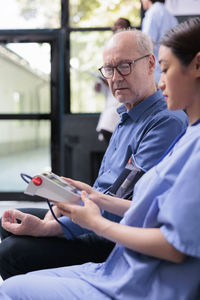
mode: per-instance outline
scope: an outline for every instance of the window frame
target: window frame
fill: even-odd
[[[51,112],[46,114],[42,113],[42,114],[37,113],[31,114],[0,114],[0,120],[49,120],[51,123],[51,141],[50,143],[52,171],[57,174],[65,174],[65,168],[64,164],[65,160],[64,153],[65,145],[63,129],[64,117],[66,115],[73,115],[78,116],[83,114],[79,114],[71,113],[70,92],[70,34],[73,32],[107,31],[112,29],[109,27],[70,27],[69,20],[69,0],[61,0],[61,27],[54,29],[18,29],[0,30],[0,43],[4,44],[11,43],[30,43],[36,42],[40,43],[45,42],[50,44],[51,48],[51,73],[50,78]],[[31,201],[31,198],[22,192],[0,192],[0,201],[14,200],[21,201]],[[40,201],[43,199],[39,197],[34,197],[34,201]],[[95,115],[95,113],[84,113],[84,115]],[[142,12],[141,10],[141,17],[143,17]],[[140,26],[135,28],[140,29]]]
[[[64,56],[65,37],[61,29],[52,30],[48,29],[27,30],[0,30],[0,43],[4,44],[17,42],[18,43],[40,43],[45,42],[50,44],[51,50],[51,66],[50,85],[51,105],[51,109],[50,113],[17,114],[1,113],[0,118],[2,120],[49,120],[51,124],[51,130],[50,134],[51,138],[50,144],[51,156],[51,164],[53,172],[58,174],[62,174],[63,168],[62,138],[62,118],[64,110],[64,99],[66,99],[66,87],[64,83],[65,74],[64,62],[66,59]],[[0,201],[7,200],[26,200],[30,201],[30,197],[21,192],[0,192]],[[37,200],[42,200],[38,196]]]

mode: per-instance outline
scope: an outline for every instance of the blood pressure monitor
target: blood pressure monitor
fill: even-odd
[[[35,195],[51,200],[63,202],[67,202],[77,204],[77,203],[80,199],[81,191],[76,188],[72,185],[67,182],[57,175],[51,172],[46,172],[39,175],[35,176],[29,181],[28,186],[24,192],[26,194],[34,196]],[[24,174],[20,174],[24,180],[23,176],[28,176]]]

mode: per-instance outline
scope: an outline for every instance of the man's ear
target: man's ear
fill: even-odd
[[[155,67],[156,62],[155,57],[153,54],[150,54],[149,57],[149,74],[150,74],[154,73]]]

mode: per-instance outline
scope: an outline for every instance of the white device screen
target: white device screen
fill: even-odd
[[[79,195],[81,194],[81,191],[76,188],[70,184],[61,179],[56,175],[52,173],[48,174],[50,173],[43,173],[42,175],[47,177],[49,179],[55,182],[59,185],[67,189],[67,190],[71,190],[70,191]]]

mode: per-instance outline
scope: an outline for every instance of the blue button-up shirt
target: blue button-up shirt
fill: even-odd
[[[160,90],[158,91],[132,108],[128,113],[124,104],[118,108],[120,119],[113,134],[103,159],[98,176],[94,184],[94,188],[103,193],[111,186],[124,168],[131,156],[136,165],[145,172],[155,165],[155,164],[175,138],[188,124],[188,119],[185,113],[181,111],[172,112],[168,110],[167,105]],[[63,231],[68,239],[72,236],[71,231],[75,236],[87,232],[66,217],[61,217],[61,219],[70,230],[70,232],[63,226]],[[106,217],[113,220],[117,220],[113,215],[105,212]]]
[[[187,126],[188,122],[186,114],[182,111],[174,112],[169,111],[160,90],[157,91],[157,92],[140,103],[127,112],[126,107],[123,105],[118,108],[118,111],[121,117],[112,136],[111,140],[103,159],[98,176],[94,184],[94,188],[103,193],[112,185],[123,169],[131,156],[137,166],[145,172],[155,165],[157,161],[179,133]]]

